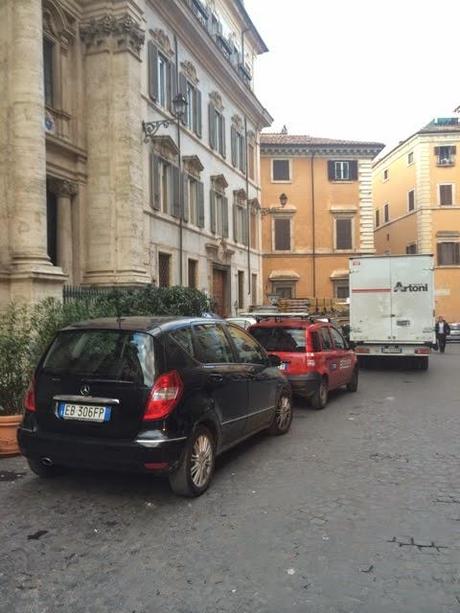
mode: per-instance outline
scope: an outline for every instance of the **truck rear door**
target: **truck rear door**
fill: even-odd
[[[401,257],[391,258],[391,288],[392,340],[398,343],[419,343],[432,340],[433,318],[433,273],[431,256],[418,256],[409,258]]]
[[[392,288],[391,283],[390,258],[357,258],[350,261],[350,282],[351,304],[350,309],[351,339],[357,341],[387,341],[392,339],[391,308],[391,294]]]

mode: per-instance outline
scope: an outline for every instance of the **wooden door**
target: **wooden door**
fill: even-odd
[[[228,314],[227,311],[226,288],[226,271],[214,268],[213,271],[213,298],[215,302],[215,312],[225,318]]]

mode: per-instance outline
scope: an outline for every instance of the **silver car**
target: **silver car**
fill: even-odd
[[[450,335],[446,337],[448,342],[460,342],[460,322],[456,322],[452,323],[449,323],[450,331]]]

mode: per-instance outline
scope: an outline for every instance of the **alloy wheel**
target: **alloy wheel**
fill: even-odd
[[[192,481],[196,487],[201,488],[207,483],[211,475],[213,464],[213,450],[212,443],[206,434],[200,434],[196,439],[193,446],[190,465],[190,474]]]
[[[291,403],[290,399],[286,396],[282,396],[279,403],[276,415],[276,420],[279,430],[284,430],[288,424],[290,420],[292,409]]]

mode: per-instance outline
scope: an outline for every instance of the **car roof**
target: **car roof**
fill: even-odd
[[[131,317],[109,318],[101,318],[77,322],[64,328],[65,331],[87,329],[97,329],[137,331],[150,331],[155,330],[167,331],[195,323],[224,323],[226,320],[205,317],[154,316],[129,316]]]
[[[312,322],[308,320],[302,319],[294,319],[296,318],[288,319],[284,318],[282,319],[278,319],[275,317],[262,320],[250,327],[252,328],[265,327],[288,327],[304,328],[306,329],[316,325],[327,325],[327,322],[320,322],[316,321]]]

